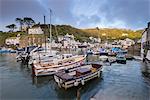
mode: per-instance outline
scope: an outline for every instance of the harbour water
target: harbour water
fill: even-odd
[[[98,78],[91,81],[84,85],[85,86],[75,87],[67,90],[61,89],[59,88],[55,82],[52,76],[42,77],[32,77],[31,73],[30,66],[24,65],[19,62],[16,62],[15,55],[16,54],[2,54],[4,55],[0,55],[0,100],[76,100],[77,96],[77,91],[80,87],[80,91],[81,100],[87,100],[91,98],[91,97],[95,98],[99,100],[150,100],[150,81],[143,77],[141,73],[140,67],[143,66],[142,62],[133,60],[131,61],[127,61],[127,64],[119,64],[115,63],[110,66],[108,65],[104,66],[103,75],[102,74],[102,79]],[[91,57],[93,56],[89,57],[89,61],[94,61],[98,63],[100,62],[96,60],[99,58],[97,56],[93,57]]]

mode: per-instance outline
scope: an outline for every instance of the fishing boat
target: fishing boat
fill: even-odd
[[[100,55],[100,52],[96,51],[94,51],[93,54],[96,55]]]
[[[103,48],[100,48],[99,52],[101,52],[99,54],[101,55],[99,56],[104,55],[108,56],[108,50]]]
[[[47,51],[43,50],[41,51],[31,52],[30,55],[29,65],[30,64],[34,63],[32,62],[36,60],[36,62],[49,60],[52,59],[54,59],[52,58],[58,56],[59,52],[58,54],[58,51],[54,50],[45,50]]]
[[[116,57],[116,61],[117,63],[126,64],[126,59],[125,55],[121,54],[118,54]]]
[[[111,63],[115,63],[116,61],[116,57],[108,57],[108,61]]]
[[[66,89],[74,86],[78,86],[79,84],[84,85],[85,83],[86,82],[91,80],[97,77],[100,77],[101,75],[102,69],[102,65],[98,64],[90,64],[88,65],[83,65],[80,67],[76,69],[64,71],[58,72],[55,74],[54,73],[54,78],[59,87],[62,87]]]
[[[38,76],[52,75],[61,70],[67,69],[74,68],[78,67],[84,63],[86,57],[83,55],[76,55],[68,54],[64,54],[60,56],[54,56],[50,59],[49,59],[46,61],[39,61],[38,63],[36,59],[32,64],[32,69],[33,75]]]
[[[0,53],[16,53],[16,51],[10,48],[8,48],[2,47],[4,48],[0,48]]]
[[[100,57],[99,55],[99,60],[104,62],[108,60],[108,56],[102,55]]]
[[[118,54],[112,51],[110,51],[109,53],[108,51],[108,56],[113,57],[114,57]]]
[[[35,49],[36,51],[38,47],[36,46],[28,46],[26,47],[17,49],[16,55],[18,55],[16,57],[17,61],[28,62],[30,57],[30,53],[35,51]]]
[[[86,51],[86,54],[92,55],[93,54],[93,50],[91,49],[90,49]]]

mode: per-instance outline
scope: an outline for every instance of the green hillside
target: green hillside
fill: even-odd
[[[99,29],[99,30],[95,28],[96,29],[78,29],[73,27],[69,25],[57,25],[56,28],[57,26],[58,35],[65,35],[66,33],[73,34],[75,36],[76,40],[84,41],[88,41],[89,37],[91,36],[95,37],[99,37],[103,39],[113,40],[116,39],[123,39],[129,37],[127,38],[136,39],[140,39],[142,34],[141,34],[143,30],[139,30],[135,31],[131,30],[123,29],[112,28],[114,29],[106,28]],[[52,27],[53,31],[53,36],[56,36],[56,34],[54,26]],[[126,36],[122,36],[122,34],[129,34]],[[106,34],[104,37],[103,34]]]
[[[123,39],[129,37],[127,38],[136,39],[140,39],[142,34],[141,34],[143,30],[139,30],[135,31],[131,30],[123,29],[112,28],[114,29],[106,28],[101,29],[97,30],[99,29],[83,29],[84,32],[88,32],[86,33],[89,34],[92,36],[98,37],[98,36],[103,39],[110,39],[108,40],[117,39]],[[125,36],[123,36],[123,34],[128,34]]]
[[[52,35],[55,40],[56,36],[60,35],[64,35],[68,33],[68,34],[72,34],[74,35],[76,40],[78,40],[82,42],[85,41],[89,41],[89,37],[91,36],[95,37],[99,37],[103,40],[106,39],[110,40],[117,39],[123,39],[128,37],[129,38],[133,39],[137,39],[141,38],[141,34],[143,30],[139,30],[135,31],[131,30],[121,29],[113,28],[115,29],[105,28],[97,30],[96,28],[94,29],[78,29],[69,25],[56,25],[56,28],[53,24],[52,26]],[[5,44],[5,39],[9,37],[17,36],[17,34],[21,34],[22,39],[29,36],[31,36],[24,32],[12,32],[14,33],[6,32],[0,32],[0,46],[1,46]],[[48,37],[49,35],[49,31],[46,27],[45,32]],[[44,38],[43,37],[43,36],[37,35],[36,37]],[[122,34],[129,34],[126,36],[122,36]],[[105,36],[102,34],[106,34]]]

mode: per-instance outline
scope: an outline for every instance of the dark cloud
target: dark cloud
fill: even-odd
[[[15,23],[15,21],[14,21],[16,17],[23,17],[28,16],[33,18],[37,22],[43,22],[43,15],[46,15],[47,20],[47,24],[49,21],[49,10],[47,9],[51,8],[53,11],[53,23],[60,24],[70,24],[76,27],[84,28],[89,27],[103,26],[104,27],[119,27],[137,29],[146,27],[148,21],[150,21],[150,0],[0,0],[0,10],[1,24],[0,28],[3,30],[6,25],[11,23]]]
[[[20,16],[33,16],[33,14],[40,14],[44,11],[43,10],[40,5],[39,5],[37,1],[33,0],[1,0],[1,17],[5,19],[6,18],[14,17],[15,15],[15,17]]]
[[[45,0],[45,2],[43,2],[46,6],[47,8],[51,8],[53,11],[53,15],[54,23],[56,19],[58,19],[62,21],[64,23],[73,24],[75,21],[76,20],[73,14],[72,13],[73,5],[72,0]]]
[[[149,20],[150,22],[150,10],[149,5],[150,7],[150,1],[148,0],[111,0],[111,2],[108,0],[107,1],[107,2],[99,7],[99,13],[103,12],[103,15],[102,16],[106,18],[108,21],[113,23],[114,21],[119,20],[123,21],[128,27],[129,28],[138,28],[143,27]]]
[[[2,27],[2,29],[4,29],[6,25],[13,23],[15,23],[15,18],[19,17],[23,18],[21,17],[31,17],[35,19],[37,21],[39,21],[40,17],[41,19],[43,15],[44,10],[45,11],[41,6],[36,0],[1,0],[0,2],[1,4],[0,9],[1,7],[0,17],[2,20],[1,24],[2,22],[2,24],[0,28]]]

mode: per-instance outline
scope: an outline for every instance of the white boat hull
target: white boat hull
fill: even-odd
[[[38,66],[41,67],[40,65],[36,65],[32,66],[32,70],[34,75],[37,76],[41,76],[52,75],[61,70],[69,69],[73,68],[80,67],[80,65],[84,64],[85,60],[85,57],[82,58],[82,59],[76,62],[69,63],[55,67],[50,67],[52,66],[48,67],[44,68],[45,67],[38,69]]]

